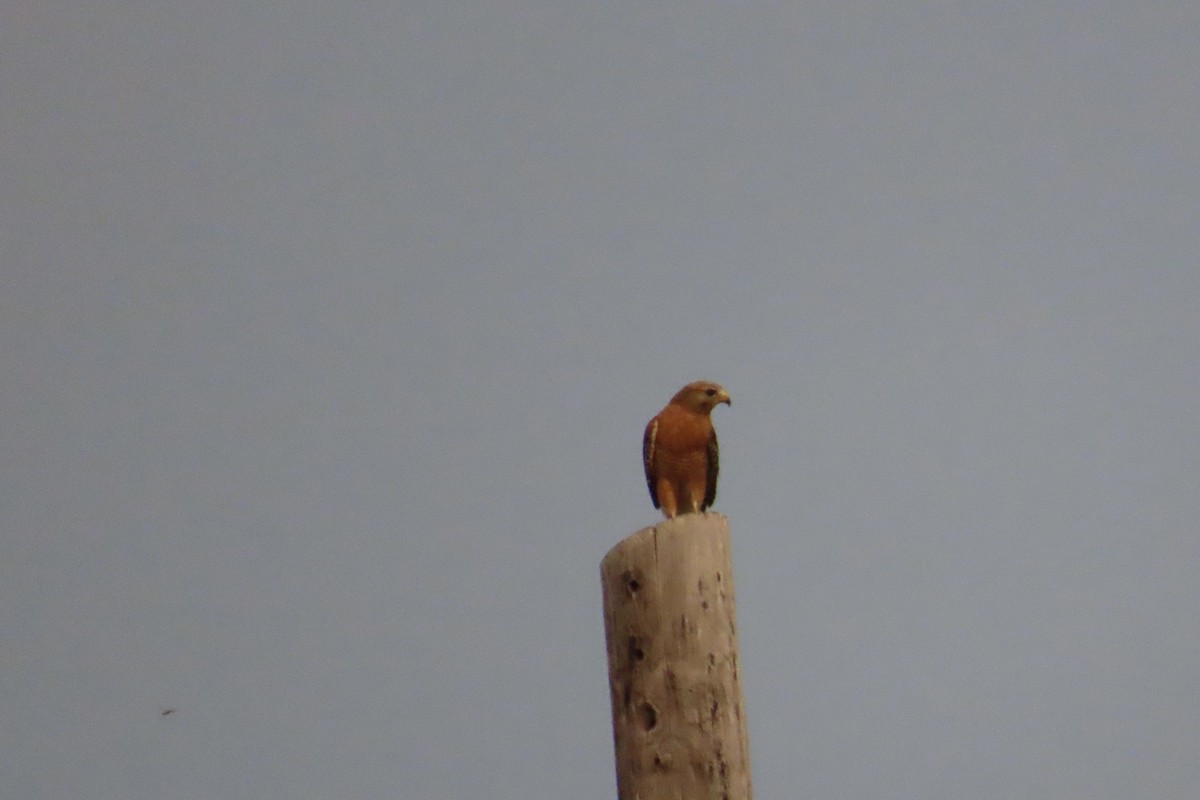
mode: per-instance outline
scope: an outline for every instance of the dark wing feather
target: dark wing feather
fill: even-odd
[[[654,508],[659,509],[660,505],[657,493],[654,465],[654,455],[658,425],[657,417],[647,424],[644,434],[643,443],[643,461],[645,474],[650,495]]]
[[[714,503],[716,495],[719,466],[719,448],[715,430],[710,430],[707,446],[707,467],[706,484],[704,500],[701,510],[705,509]]]

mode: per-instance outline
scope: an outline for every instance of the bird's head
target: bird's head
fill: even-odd
[[[706,381],[696,381],[686,385],[672,398],[672,402],[703,413],[709,413],[717,405],[722,403],[731,406],[731,398],[727,391],[717,383]]]

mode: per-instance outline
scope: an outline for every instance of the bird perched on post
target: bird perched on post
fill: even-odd
[[[718,443],[710,414],[717,404],[731,405],[730,396],[722,386],[712,382],[698,381],[688,384],[678,391],[671,400],[646,426],[643,443],[644,468],[652,502],[669,519],[683,513],[702,512],[715,501],[719,461]]]

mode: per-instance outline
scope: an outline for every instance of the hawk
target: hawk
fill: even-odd
[[[702,512],[715,501],[719,459],[717,436],[709,415],[715,406],[722,403],[731,406],[731,398],[724,388],[714,382],[698,381],[688,384],[678,391],[671,400],[646,426],[643,442],[643,458],[646,477],[652,502],[669,519],[683,513]]]

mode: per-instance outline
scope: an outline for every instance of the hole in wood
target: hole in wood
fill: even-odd
[[[657,724],[657,710],[650,702],[643,701],[638,708],[638,715],[640,724],[645,731],[653,730]]]
[[[632,572],[625,572],[622,576],[627,590],[632,597],[637,594],[641,587],[639,576]]]
[[[628,650],[630,661],[640,662],[645,659],[645,652],[637,636],[630,636],[628,640]]]

